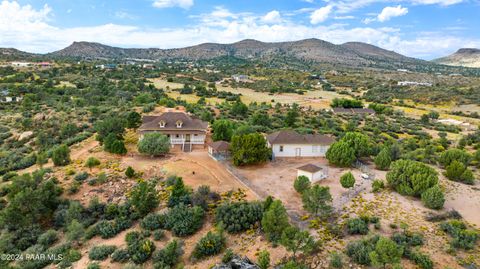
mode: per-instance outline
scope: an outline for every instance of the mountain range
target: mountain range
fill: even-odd
[[[287,42],[263,42],[251,39],[247,39],[238,42],[229,44],[205,43],[190,47],[171,49],[147,48],[119,48],[91,42],[74,42],[69,46],[63,49],[43,55],[26,53],[13,49],[0,49],[0,55],[7,55],[11,57],[17,55],[24,57],[30,56],[54,58],[96,59],[111,60],[137,59],[160,60],[170,59],[205,60],[228,56],[238,58],[265,61],[282,60],[287,63],[291,63],[295,61],[312,64],[319,63],[330,64],[335,66],[358,67],[367,67],[387,69],[403,68],[415,70],[422,69],[430,69],[441,64],[451,64],[438,58],[435,62],[427,61],[409,57],[365,43],[357,42],[350,42],[338,45],[318,39],[309,39]],[[466,52],[461,54],[465,56]],[[446,59],[452,56],[441,59]]]
[[[459,49],[458,51],[451,55],[441,58],[432,61],[439,64],[442,64],[454,66],[463,66],[467,67],[480,68],[480,49],[470,48],[462,48],[464,49]]]

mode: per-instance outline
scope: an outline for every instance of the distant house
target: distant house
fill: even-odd
[[[28,62],[11,62],[10,65],[14,67],[28,67],[32,65],[32,63]]]
[[[249,81],[249,77],[247,75],[243,75],[237,74],[235,75],[233,75],[232,78],[234,81],[238,83],[239,82],[247,82]]]
[[[309,134],[302,135],[292,130],[283,130],[271,134],[267,136],[267,144],[272,150],[273,158],[280,157],[324,157],[329,147],[335,140],[335,139],[327,135]]]
[[[363,108],[333,108],[332,110],[334,114],[349,114],[354,115],[352,114],[367,115],[371,115],[375,114],[375,111],[373,109]]]
[[[0,102],[3,103],[20,102],[23,98],[20,96],[11,96],[8,90],[2,90],[0,93]]]
[[[307,178],[311,181],[309,182],[314,182],[323,179],[327,177],[326,173],[322,167],[312,164],[307,164],[297,168],[297,177],[302,176],[308,177]]]
[[[172,147],[177,147],[184,151],[189,152],[196,146],[204,147],[206,135],[207,133],[208,123],[182,112],[167,112],[156,116],[144,116],[142,120],[143,122],[138,130],[141,135],[151,132],[158,132],[164,134],[169,137]]]
[[[94,67],[101,69],[103,69],[112,70],[117,68],[117,65],[115,64],[100,64],[102,65],[97,65]]]
[[[431,87],[432,85],[432,83],[424,82],[407,81],[406,81],[400,81],[396,84],[399,86],[422,86]]]
[[[230,156],[229,149],[230,145],[228,142],[224,141],[215,141],[217,142],[213,142],[208,145],[208,154],[213,158],[218,160],[227,158]]]

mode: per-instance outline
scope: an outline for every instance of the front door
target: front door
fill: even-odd
[[[190,140],[190,134],[186,134],[185,141],[186,142],[188,142],[189,144]]]
[[[300,157],[301,155],[301,148],[296,148],[295,151],[295,157]]]

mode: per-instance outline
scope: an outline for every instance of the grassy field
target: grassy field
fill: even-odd
[[[319,90],[308,91],[303,95],[292,93],[281,93],[273,94],[265,92],[257,92],[248,88],[234,88],[217,84],[216,86],[219,91],[225,91],[237,94],[241,94],[241,101],[247,104],[254,102],[277,102],[283,104],[287,104],[296,103],[304,107],[311,107],[317,109],[329,108],[331,100],[335,98],[349,98],[349,96],[339,94],[335,92],[331,92]],[[149,80],[157,87],[165,89],[168,95],[173,98],[180,98],[189,102],[196,102],[200,97],[193,94],[180,94],[176,91],[172,91],[183,87],[183,84],[178,83],[168,82],[165,79],[157,78]],[[214,98],[206,98],[207,102],[211,103],[222,102],[224,101],[222,99]]]

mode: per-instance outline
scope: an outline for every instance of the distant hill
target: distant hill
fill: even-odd
[[[158,60],[163,59],[182,59],[191,60],[212,59],[223,56],[231,56],[244,59],[273,60],[277,58],[287,58],[302,61],[359,67],[372,67],[387,68],[406,67],[420,65],[432,65],[429,62],[412,58],[368,44],[357,42],[353,42],[337,45],[318,39],[311,39],[289,42],[279,42],[271,43],[248,39],[230,44],[205,43],[199,45],[175,49],[161,49],[155,48],[141,49],[113,47],[97,43],[85,42],[76,42],[61,50],[49,54],[49,56],[58,57],[90,58],[99,59],[123,59],[128,58]]]
[[[480,68],[480,49],[470,48],[462,48],[453,54],[445,57],[433,60],[435,63],[448,65]]]
[[[0,48],[0,58],[5,59],[19,59],[30,58],[38,56],[37,54],[30,53],[21,51],[17,49],[13,48]]]

